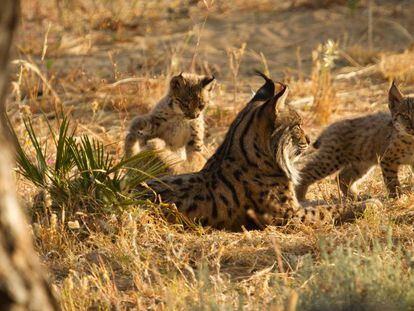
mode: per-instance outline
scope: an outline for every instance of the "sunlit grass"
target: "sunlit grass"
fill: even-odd
[[[410,25],[401,5],[379,6],[374,16],[374,31],[381,39],[371,52],[366,49],[366,14],[364,2],[343,0],[263,1],[256,0],[214,1],[59,1],[23,0],[22,28],[18,44],[18,59],[14,63],[13,90],[8,109],[17,144],[17,177],[20,196],[31,216],[31,226],[37,250],[47,268],[64,310],[108,309],[197,310],[402,310],[413,308],[413,196],[410,191],[411,175],[403,170],[401,179],[408,190],[400,200],[386,200],[382,179],[377,171],[362,184],[361,191],[381,200],[384,207],[370,209],[356,222],[340,226],[281,228],[270,227],[263,231],[224,232],[198,226],[167,223],[162,212],[171,205],[155,204],[128,196],[128,189],[159,173],[164,164],[153,158],[154,154],[144,153],[129,160],[122,159],[125,129],[133,116],[147,111],[165,92],[169,73],[187,69],[190,62],[197,71],[217,74],[218,83],[214,101],[206,110],[207,132],[206,139],[210,154],[221,141],[228,125],[251,96],[257,81],[253,76],[254,69],[265,68],[275,79],[287,82],[291,90],[289,101],[305,119],[304,129],[314,138],[320,130],[310,112],[319,110],[321,120],[333,121],[348,116],[386,109],[388,80],[394,78],[405,81],[408,89],[412,80],[412,50],[399,53],[408,46],[405,41],[394,47],[398,52],[387,53],[381,44],[391,32],[393,40],[400,35],[409,38],[400,25]],[[326,19],[332,11],[336,17],[347,16],[355,26],[362,21],[361,33],[338,36],[339,52],[336,65],[325,72],[311,62],[311,50],[327,41]],[[326,180],[311,189],[312,198],[334,202],[338,196],[337,182]],[[308,20],[317,21],[320,31],[295,41],[287,35],[306,28]],[[375,22],[377,13],[381,19],[382,10],[401,23],[383,31]],[[213,46],[209,40],[229,34],[239,40],[231,45]],[[297,52],[291,69],[284,66],[292,45]],[[316,108],[311,104],[317,96],[321,104]],[[63,110],[65,117],[56,114],[57,105]],[[261,28],[252,33],[252,26],[259,23]],[[313,80],[308,76],[312,69],[316,73]]]

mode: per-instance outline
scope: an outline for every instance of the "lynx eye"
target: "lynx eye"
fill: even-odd
[[[184,104],[181,98],[176,97],[175,100],[177,102],[182,105]]]
[[[399,117],[403,120],[407,122],[411,122],[411,118],[410,118],[406,115],[400,114]]]

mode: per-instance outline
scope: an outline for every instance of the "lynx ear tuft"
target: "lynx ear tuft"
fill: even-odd
[[[180,74],[171,78],[170,84],[170,88],[174,90],[178,89],[182,87],[184,82],[182,74],[182,71]]]
[[[275,96],[276,101],[275,102],[275,111],[278,112],[284,110],[286,106],[286,100],[288,96],[289,92],[289,87],[286,85],[282,83],[278,82],[281,88],[280,90]]]
[[[404,96],[397,86],[396,85],[395,80],[393,80],[390,88],[388,94],[389,101],[389,105],[391,109],[395,107],[395,105],[397,105],[403,101],[404,97]]]
[[[206,76],[201,80],[201,84],[203,88],[205,87],[215,80],[214,74],[213,76]]]
[[[280,88],[278,92],[272,97],[265,102],[266,115],[271,116],[272,120],[276,120],[275,118],[286,109],[286,99],[288,95],[289,91],[289,89],[287,85],[280,83],[276,83]]]

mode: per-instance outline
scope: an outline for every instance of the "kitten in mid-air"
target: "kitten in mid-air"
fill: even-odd
[[[375,165],[379,163],[387,190],[390,197],[396,197],[400,191],[400,184],[398,178],[398,170],[400,165],[414,163],[414,98],[403,95],[393,81],[389,91],[389,112],[382,112],[340,121],[332,124],[323,131],[313,145],[315,150],[307,154],[301,159],[300,172],[301,179],[296,188],[296,194],[299,201],[304,201],[309,186],[314,183],[338,171],[340,189],[345,196],[357,196],[356,188],[354,183],[361,178]]]
[[[198,170],[207,162],[201,152],[204,145],[204,111],[209,101],[209,95],[214,78],[213,76],[199,75],[187,73],[181,73],[170,80],[169,90],[165,97],[160,100],[151,111],[147,114],[135,117],[132,121],[127,135],[125,141],[125,156],[130,157],[143,150],[150,149],[160,149],[164,147],[173,152],[185,148],[187,161],[192,164],[192,170]]]

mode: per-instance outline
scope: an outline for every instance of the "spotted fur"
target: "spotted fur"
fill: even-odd
[[[231,125],[222,144],[200,172],[175,176],[170,176],[148,182],[148,186],[165,202],[174,203],[179,212],[191,219],[219,229],[240,230],[243,226],[247,228],[261,228],[270,224],[282,225],[291,220],[307,223],[344,220],[355,215],[364,205],[352,208],[342,206],[318,206],[303,208],[298,204],[293,191],[293,181],[298,177],[293,161],[308,147],[308,140],[302,128],[302,119],[294,109],[285,104],[289,88],[284,85],[279,85],[281,89],[274,94],[275,84],[266,76],[266,82],[247,105],[237,116]],[[142,194],[142,188],[137,190]]]
[[[186,73],[182,73],[171,78],[169,90],[166,96],[155,106],[151,112],[145,115],[135,117],[131,123],[128,133],[125,140],[125,155],[129,157],[145,149],[152,149],[151,140],[160,139],[164,142],[165,147],[172,151],[177,151],[185,147],[188,162],[198,162],[197,166],[199,170],[205,163],[205,159],[201,152],[204,145],[204,110],[208,103],[210,87],[214,77],[197,75]],[[157,146],[161,145],[157,141]]]
[[[342,193],[346,196],[357,196],[355,184],[361,178],[376,164],[380,164],[385,184],[390,197],[394,197],[398,195],[400,184],[398,180],[398,169],[401,164],[414,164],[414,99],[403,95],[393,82],[389,92],[389,109],[391,113],[381,112],[334,123],[324,130],[314,144],[316,150],[302,157],[301,180],[296,189],[297,198],[301,201],[305,200],[306,193],[309,186],[315,182],[338,171],[339,171],[339,182]]]

